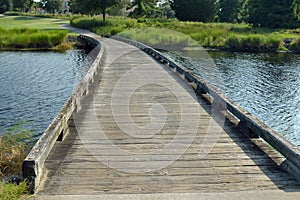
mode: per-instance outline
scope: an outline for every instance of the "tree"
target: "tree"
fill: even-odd
[[[45,6],[46,10],[54,15],[55,13],[56,12],[57,12],[62,9],[63,3],[63,1],[61,0],[48,0],[48,1]]]
[[[299,0],[249,0],[248,4],[249,14],[249,18],[248,22],[256,26],[275,28],[294,28],[299,26]]]
[[[0,0],[0,14],[2,14],[6,12],[7,11],[11,10],[12,6],[12,4],[11,0]]]
[[[173,9],[172,10],[170,1],[163,1],[159,3],[159,7],[162,12],[163,16],[164,17],[171,18],[175,18],[175,13]]]
[[[183,21],[197,21],[206,22],[213,21],[217,13],[218,4],[218,0],[172,0],[171,6],[175,13],[176,18]]]
[[[132,12],[130,16],[133,17],[155,17],[153,16],[157,11],[157,0],[134,0],[132,6],[137,8]]]
[[[12,1],[14,10],[18,10],[23,12],[28,11],[33,3],[33,1],[29,0],[14,0]]]
[[[99,3],[101,11],[102,11],[103,19],[104,23],[106,19],[106,12],[107,8],[111,7],[118,4],[120,0],[97,0],[98,4]]]
[[[124,15],[126,10],[131,6],[131,1],[129,0],[120,0],[117,4],[112,6],[113,7],[108,8],[107,13],[110,15],[116,16],[120,16]]]
[[[241,17],[242,12],[242,8],[244,1],[245,0],[220,0],[219,5],[220,8],[219,11],[218,15],[220,23],[221,22],[234,22],[234,23],[243,21],[242,20],[242,15]]]
[[[108,8],[116,5],[121,1],[119,0],[73,0],[76,1],[71,4],[71,8],[73,11],[73,7],[77,9],[83,14],[88,14],[92,16],[96,14],[101,12],[103,15],[103,21],[107,20],[106,19],[106,12]]]

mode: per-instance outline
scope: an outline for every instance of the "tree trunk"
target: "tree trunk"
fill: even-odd
[[[103,22],[107,21],[106,20],[106,8],[103,8],[102,10],[103,18]]]

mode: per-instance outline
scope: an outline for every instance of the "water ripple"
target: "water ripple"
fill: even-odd
[[[207,80],[217,87],[222,89],[228,97],[247,110],[252,113],[300,148],[300,56],[291,54],[258,54],[238,53],[216,52],[208,52],[216,64],[210,67],[215,67],[215,69],[208,69],[200,59],[187,57],[188,53],[184,52],[169,53],[163,52],[167,55],[175,59],[198,75],[198,76]],[[214,82],[216,77],[221,77],[221,82]],[[217,74],[213,74],[210,72],[217,72]]]
[[[1,89],[0,100],[0,135],[4,133],[9,126],[19,121],[27,121],[26,128],[33,129],[38,136],[44,131],[68,98],[73,90],[78,84],[90,67],[88,63],[82,64],[86,56],[85,52],[80,50],[73,50],[65,53],[45,52],[0,52],[0,85]]]

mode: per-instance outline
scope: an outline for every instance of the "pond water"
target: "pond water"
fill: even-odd
[[[244,108],[259,118],[294,144],[300,147],[300,55],[288,54],[281,53],[275,54],[262,54],[234,53],[213,51],[209,52],[209,56],[212,60],[205,58],[196,51],[183,51],[174,53],[163,52],[193,71],[195,73],[221,90],[231,99]],[[82,50],[72,50],[65,53],[47,52],[0,52],[0,85],[1,89],[0,98],[0,134],[5,133],[9,127],[16,123],[23,121],[25,128],[33,130],[37,138],[41,135],[59,111],[69,97],[72,92],[89,69],[91,61],[87,59],[87,54]]]
[[[0,86],[1,90],[0,97],[0,134],[4,133],[13,125],[21,122],[26,129],[33,130],[36,138],[41,135],[59,111],[88,70],[90,66],[90,62],[87,58],[87,53],[83,50],[70,50],[65,53],[49,52],[26,52],[22,51],[16,52],[0,52]]]
[[[239,105],[253,114],[294,144],[300,147],[300,55],[281,53],[256,54],[244,53],[235,53],[215,51],[207,52],[212,60],[204,56],[199,52],[192,50],[173,53],[164,53],[191,70],[199,76],[209,82],[222,91],[231,99]]]

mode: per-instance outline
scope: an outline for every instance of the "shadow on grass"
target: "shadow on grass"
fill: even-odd
[[[35,20],[38,18],[34,17],[21,16],[15,17],[14,21],[15,20],[24,21],[31,20]]]

